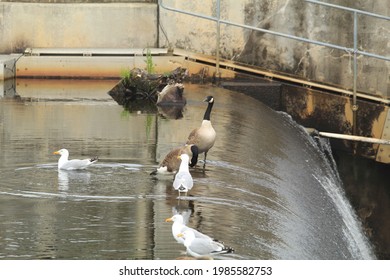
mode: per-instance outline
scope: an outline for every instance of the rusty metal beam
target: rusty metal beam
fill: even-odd
[[[337,93],[348,96],[353,97],[354,94],[352,90],[344,89],[329,85],[314,82],[285,75],[261,69],[256,67],[248,66],[243,65],[232,61],[226,60],[221,59],[219,63],[221,69],[227,69],[233,71],[240,71],[244,72],[262,76],[271,79],[276,79],[282,81],[293,83],[299,85],[310,88],[316,88],[320,90],[324,90]],[[214,57],[201,54],[198,54],[179,49],[174,49],[173,54],[179,56],[181,56],[189,60],[196,61],[200,63],[206,63],[211,65],[217,63]],[[390,105],[390,100],[370,95],[363,93],[359,92],[355,95],[360,98],[388,105]]]

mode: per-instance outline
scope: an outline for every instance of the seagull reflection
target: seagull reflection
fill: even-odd
[[[58,189],[61,191],[68,191],[69,189],[69,185],[73,183],[89,184],[90,182],[91,173],[87,171],[76,171],[78,170],[72,171],[58,170]]]

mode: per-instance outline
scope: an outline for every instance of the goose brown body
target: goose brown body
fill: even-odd
[[[203,101],[208,103],[203,119],[201,126],[191,131],[189,135],[186,143],[187,145],[192,144],[197,145],[199,154],[204,153],[204,166],[205,166],[207,154],[209,150],[213,147],[216,139],[216,133],[212,125],[210,118],[212,108],[214,104],[214,98],[211,96],[209,96]]]
[[[176,173],[179,169],[180,168],[181,160],[179,157],[180,155],[185,153],[186,154],[190,157],[191,161],[190,160],[189,166],[192,167],[196,165],[197,164],[198,156],[198,148],[196,145],[190,144],[192,145],[184,145],[176,148],[170,151],[164,158],[160,163],[158,168],[150,174],[154,175],[158,173],[162,174],[166,173],[168,174],[172,173]]]

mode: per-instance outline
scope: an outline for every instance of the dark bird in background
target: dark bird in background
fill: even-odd
[[[179,105],[183,106],[186,104],[186,100],[183,94],[184,88],[183,84],[179,83],[174,83],[176,84],[168,84],[164,87],[162,91],[157,93],[157,100],[156,105],[160,106],[164,106]]]

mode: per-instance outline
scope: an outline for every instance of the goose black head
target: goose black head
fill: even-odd
[[[214,99],[213,96],[208,96],[202,101],[210,103],[214,103]]]

